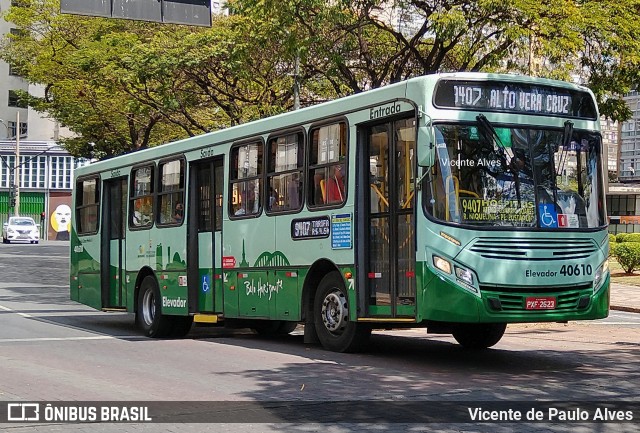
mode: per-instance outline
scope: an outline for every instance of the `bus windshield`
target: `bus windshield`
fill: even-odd
[[[438,220],[462,225],[558,229],[577,229],[601,227],[605,224],[605,212],[603,202],[601,158],[601,137],[593,132],[573,129],[571,122],[567,122],[564,129],[522,128],[493,125],[483,116],[478,116],[476,125],[442,124],[436,126],[436,160],[424,189],[426,197],[426,211]]]

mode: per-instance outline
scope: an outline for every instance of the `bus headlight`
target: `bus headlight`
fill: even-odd
[[[606,276],[609,271],[609,263],[607,258],[603,263],[596,271],[594,278],[594,293],[598,292],[603,286]]]
[[[472,286],[473,286],[474,282],[473,278],[473,274],[470,270],[456,266],[455,265],[455,270],[457,278]]]
[[[439,256],[435,255],[433,257],[433,263],[436,268],[448,274],[451,274],[451,263],[447,260]]]

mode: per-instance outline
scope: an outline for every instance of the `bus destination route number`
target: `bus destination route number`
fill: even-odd
[[[319,217],[299,219],[294,219],[291,223],[291,238],[294,240],[308,239],[327,238],[330,234],[330,221],[328,216],[321,216]]]

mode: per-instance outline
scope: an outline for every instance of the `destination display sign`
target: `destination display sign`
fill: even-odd
[[[308,239],[327,238],[330,234],[330,221],[328,216],[320,216],[320,217],[297,219],[292,220],[291,225],[291,238],[294,240]]]
[[[453,80],[445,79],[438,82],[434,96],[434,104],[438,107],[445,108],[466,109],[548,115],[589,119],[596,120],[597,112],[593,99],[589,93],[565,88],[531,84],[491,81]]]

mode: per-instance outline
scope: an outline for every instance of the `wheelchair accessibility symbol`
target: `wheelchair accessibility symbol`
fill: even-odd
[[[209,291],[210,287],[210,282],[209,275],[205,275],[203,276],[202,285],[202,291],[206,293],[207,292]]]
[[[558,216],[554,205],[550,204],[539,204],[539,211],[541,227],[550,228],[558,227]]]

